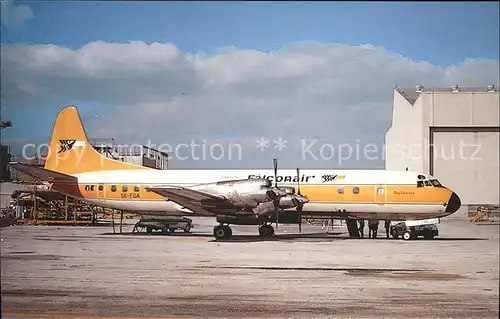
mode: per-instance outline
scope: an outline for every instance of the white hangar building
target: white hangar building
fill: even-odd
[[[405,90],[395,87],[394,92],[392,125],[386,133],[386,170],[413,170],[431,174],[438,178],[442,184],[454,190],[462,199],[462,209],[450,217],[467,218],[478,206],[489,205],[499,206],[499,156],[500,132],[499,93],[493,85],[482,88],[462,88],[455,85],[450,88],[428,89],[418,85],[415,89]]]

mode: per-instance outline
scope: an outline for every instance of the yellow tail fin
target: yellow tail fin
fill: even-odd
[[[70,175],[94,171],[112,170],[149,169],[143,166],[126,163],[109,158],[100,154],[90,145],[79,115],[75,106],[68,106],[61,110],[57,115],[49,145],[49,149],[44,168],[57,172]]]

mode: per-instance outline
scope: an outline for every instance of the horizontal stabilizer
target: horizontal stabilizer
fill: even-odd
[[[30,176],[41,182],[60,183],[77,183],[77,178],[73,176],[60,173],[49,170],[36,165],[24,164],[23,163],[11,162],[10,167]]]

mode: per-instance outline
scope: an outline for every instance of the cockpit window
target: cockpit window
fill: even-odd
[[[425,186],[432,187],[432,184],[430,183],[431,182],[426,180],[425,182]]]
[[[417,181],[417,187],[424,187],[424,182],[422,181]]]
[[[430,180],[430,181],[434,187],[443,187],[441,183],[436,179],[432,179],[434,180]]]

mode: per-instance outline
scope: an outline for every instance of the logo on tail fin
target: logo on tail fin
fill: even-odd
[[[60,143],[60,147],[58,151],[58,154],[63,152],[68,151],[72,149],[76,141],[77,140],[60,140],[59,143]]]

